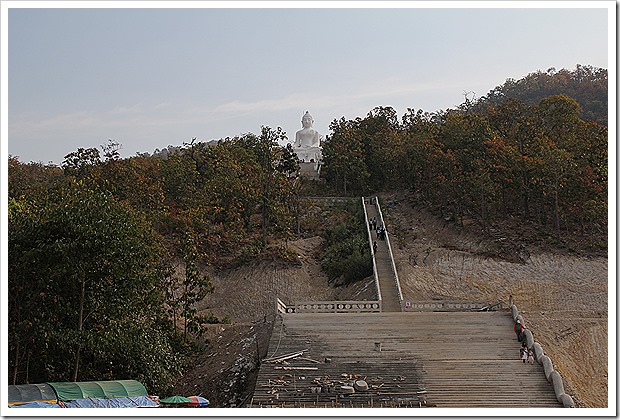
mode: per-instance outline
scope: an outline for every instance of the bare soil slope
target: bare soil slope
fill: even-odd
[[[205,348],[194,359],[189,368],[177,383],[174,389],[175,395],[200,395],[206,397],[214,407],[239,407],[249,403],[257,377],[260,360],[266,357],[276,311],[276,297],[287,303],[307,301],[340,300],[374,300],[373,278],[369,278],[347,287],[332,288],[328,284],[328,278],[322,270],[316,256],[323,240],[316,236],[288,243],[289,249],[297,253],[299,262],[292,264],[278,260],[257,262],[251,266],[210,272],[215,291],[196,307],[202,313],[212,313],[220,319],[228,317],[233,323],[210,326],[204,341]]]
[[[608,339],[608,259],[604,257],[583,257],[537,249],[529,245],[527,238],[496,235],[487,238],[470,228],[459,228],[415,205],[411,200],[385,194],[382,202],[390,231],[404,299],[414,301],[442,300],[446,301],[503,302],[507,304],[510,294],[529,328],[564,379],[566,389],[580,407],[607,407]]]

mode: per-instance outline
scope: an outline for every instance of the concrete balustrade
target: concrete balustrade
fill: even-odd
[[[277,308],[279,313],[291,314],[292,313],[377,313],[381,312],[381,301],[327,301],[305,302],[291,304],[287,305],[279,299],[277,299]]]
[[[575,405],[573,400],[571,396],[565,393],[562,393],[558,399],[561,404],[565,407],[575,407]]]
[[[551,382],[553,385],[555,394],[558,399],[559,402],[561,402],[560,397],[563,394],[565,394],[563,383],[561,376],[558,372],[554,370],[550,374],[550,378]]]
[[[530,330],[526,328],[524,331],[524,335],[526,340],[526,344],[529,349],[532,349],[534,342],[533,335]]]
[[[516,306],[517,305],[511,304],[511,307],[510,307],[513,319],[516,322],[518,314],[518,310]]]
[[[544,356],[544,351],[543,353],[542,347],[538,342],[534,342],[533,346],[532,347],[534,352],[535,360],[540,364],[542,364],[541,359],[542,356]]]
[[[547,355],[543,355],[540,362],[539,363],[543,365],[545,375],[548,381],[551,381],[550,376],[550,375],[554,370],[553,371],[553,366],[551,360]]]
[[[533,335],[529,329],[525,328],[524,334],[526,339],[526,344],[528,348],[533,349],[537,362],[543,366],[544,372],[547,379],[553,386],[557,400],[565,407],[575,407],[575,403],[571,396],[565,393],[562,377],[561,377],[560,373],[554,370],[552,361],[548,356],[544,354],[542,347],[539,343],[534,341]],[[522,317],[519,313],[517,307],[513,303],[510,308],[514,323],[518,320],[525,326],[526,325]],[[510,302],[512,302],[512,295],[510,298]]]
[[[410,307],[404,309],[405,312],[428,311],[452,311],[475,310],[481,311],[489,307],[489,304],[485,302],[448,302],[426,301],[422,301],[418,302],[410,302]],[[496,306],[501,309],[503,305],[500,304]]]

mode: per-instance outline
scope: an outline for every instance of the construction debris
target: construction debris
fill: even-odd
[[[275,366],[274,369],[277,370],[318,370],[318,367],[304,367],[286,366]]]
[[[355,390],[360,391],[368,391],[369,388],[367,382],[363,380],[357,380],[354,382],[354,386]]]
[[[275,357],[268,358],[263,360],[263,362],[274,363],[281,362],[286,360],[295,358],[300,356],[304,354],[303,353],[308,351],[308,349],[305,349],[300,351],[292,353],[282,355]]]

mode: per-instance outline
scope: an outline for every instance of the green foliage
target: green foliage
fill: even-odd
[[[213,286],[209,276],[203,275],[198,268],[198,264],[200,257],[197,247],[197,234],[189,227],[179,240],[180,244],[178,251],[183,265],[182,269],[183,275],[179,277],[173,276],[166,281],[166,306],[175,326],[179,318],[182,325],[183,337],[183,344],[187,345],[191,337],[200,337],[206,332],[205,323],[202,316],[197,311],[194,305],[204,299],[206,295],[213,292]]]
[[[54,165],[50,164],[46,165],[32,162],[27,164],[20,162],[18,158],[14,156],[8,156],[8,163],[9,183],[8,196],[17,199],[27,197],[35,197],[43,194],[62,179],[63,173],[61,169]]]
[[[509,216],[542,227],[553,226],[555,243],[561,243],[561,237],[567,234],[595,235],[606,233],[606,224],[599,221],[606,219],[607,197],[607,129],[604,125],[581,119],[588,104],[582,104],[570,96],[572,83],[578,79],[579,85],[606,96],[606,72],[579,66],[575,74],[563,71],[552,74],[529,76],[505,89],[500,89],[479,101],[468,100],[457,109],[430,113],[409,109],[399,124],[393,109],[378,106],[364,118],[334,120],[331,126],[333,133],[325,143],[323,174],[328,188],[342,193],[368,194],[372,191],[403,187],[414,192],[418,200],[439,210],[444,217],[463,224],[466,219],[476,221],[485,233],[495,223],[500,223]],[[537,86],[525,100],[515,99],[508,94],[520,87],[526,90],[535,82]],[[553,84],[553,95],[540,97],[542,80]]]
[[[550,68],[545,72],[539,71],[531,73],[519,80],[509,79],[503,84],[490,91],[486,96],[482,97],[474,107],[475,111],[480,111],[487,106],[494,107],[511,98],[519,100],[529,105],[535,105],[545,98],[558,95],[565,95],[573,99],[581,105],[579,117],[586,121],[593,121],[606,126],[607,122],[608,98],[607,88],[608,84],[608,73],[606,69],[579,64],[572,70],[562,69],[558,71],[554,68]]]
[[[328,275],[331,283],[338,284],[348,284],[370,276],[373,272],[372,261],[365,227],[366,225],[360,206],[349,205],[346,210],[347,217],[344,221],[326,230],[325,235],[325,248],[319,257],[323,269]]]
[[[369,177],[370,177],[364,155],[365,151],[359,131],[359,120],[347,121],[342,117],[339,121],[335,120],[329,125],[334,134],[327,137],[323,145],[323,176],[329,184],[341,191],[345,196],[350,192],[358,193],[366,190]]]
[[[132,373],[159,388],[168,386],[181,367],[181,361],[174,353],[168,339],[171,329],[163,311],[162,283],[168,269],[160,256],[164,254],[160,238],[142,216],[106,193],[89,190],[80,184],[30,201],[13,199],[9,206],[9,321],[11,382],[34,382],[100,379],[104,377],[125,377]],[[153,365],[154,360],[163,364],[156,369]]]

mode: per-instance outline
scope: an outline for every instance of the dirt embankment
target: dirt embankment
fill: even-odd
[[[260,360],[266,357],[276,310],[276,297],[287,303],[310,301],[341,300],[372,300],[374,292],[372,277],[347,287],[331,288],[316,256],[323,240],[317,236],[288,243],[289,249],[297,253],[298,263],[285,263],[278,260],[258,262],[250,266],[209,273],[214,286],[214,292],[196,306],[201,313],[212,313],[220,319],[227,317],[233,322],[228,324],[211,325],[205,338],[205,349],[195,356],[189,368],[174,388],[174,393],[181,395],[201,395],[208,399],[213,407],[239,407],[249,403],[257,377]]]
[[[413,201],[387,195],[383,199],[388,227],[392,235],[394,252],[404,298],[413,301],[439,300],[496,302],[501,300],[506,304],[510,295],[529,328],[564,379],[566,391],[572,395],[578,405],[584,407],[607,407],[608,401],[607,375],[608,371],[608,259],[604,257],[585,257],[538,249],[528,244],[528,238],[515,236],[509,232],[487,236],[470,228],[460,228],[414,205]]]
[[[482,301],[491,303],[501,300],[506,304],[511,294],[525,321],[564,379],[567,391],[581,407],[607,407],[607,367],[608,262],[606,257],[578,257],[535,248],[519,235],[507,233],[486,237],[472,227],[461,228],[433,215],[401,196],[383,195],[382,206],[391,236],[403,294],[406,300]],[[286,303],[317,300],[373,299],[372,278],[345,288],[331,288],[316,256],[322,240],[317,236],[288,243],[289,247],[298,254],[298,263],[286,265],[280,261],[261,261],[252,266],[210,273],[216,290],[198,308],[203,312],[212,312],[219,318],[228,316],[233,324],[214,325],[209,330],[207,347],[195,359],[187,373],[179,381],[174,392],[184,395],[204,395],[216,407],[239,407],[249,402],[258,371],[258,361],[266,355],[275,309],[276,296]]]

